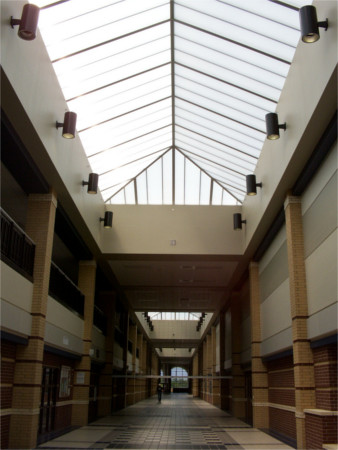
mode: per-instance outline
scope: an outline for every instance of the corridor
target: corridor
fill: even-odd
[[[80,449],[84,448],[99,449],[238,449],[254,449],[267,450],[292,448],[265,433],[253,428],[223,411],[198,398],[194,398],[187,394],[171,394],[163,396],[161,404],[157,402],[157,397],[153,397],[135,404],[112,415],[100,419],[88,425],[40,445],[39,448],[50,449]]]

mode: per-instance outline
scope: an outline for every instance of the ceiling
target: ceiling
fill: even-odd
[[[245,195],[245,176],[254,172],[265,137],[265,113],[274,112],[299,40],[298,8],[312,2],[308,0],[271,1],[267,0],[142,0],[71,0],[65,1],[33,0],[41,8],[39,27],[69,108],[78,114],[77,129],[93,172],[99,174],[99,188],[104,201],[113,204],[171,204],[218,205],[241,204]]]
[[[69,0],[63,1],[33,0],[40,10],[39,28],[65,97],[68,109],[77,113],[77,132],[86,153],[92,171],[99,174],[99,188],[104,202],[114,204],[189,205],[222,205],[241,204],[245,195],[245,176],[254,172],[265,138],[265,114],[275,111],[300,37],[298,11],[301,6],[312,3],[308,0],[142,0]],[[230,283],[240,264],[240,256],[140,255],[104,255],[134,312],[156,311],[208,312],[210,325],[226,300]],[[153,345],[165,349],[165,358],[186,363],[192,353],[170,354],[171,340],[157,338]],[[192,340],[175,337],[175,347],[183,349],[196,348],[203,334]],[[139,321],[140,325],[147,331],[147,325]]]

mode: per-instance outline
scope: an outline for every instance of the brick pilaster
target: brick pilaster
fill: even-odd
[[[211,334],[212,342],[212,376],[216,376],[217,375],[216,371],[217,351],[216,326],[213,326],[211,332],[212,330],[212,336]],[[214,378],[212,382],[212,404],[216,406],[220,407],[220,382],[219,378]]]
[[[301,204],[301,198],[289,195],[286,199],[284,206],[285,210],[287,243],[289,276],[292,328],[294,369],[296,414],[297,444],[298,448],[305,448],[306,444],[305,427],[305,418],[304,409],[309,408],[315,408],[316,404],[315,397],[314,367],[313,356],[308,337],[307,328],[308,311],[307,298],[306,277],[304,255],[304,243]]]
[[[91,362],[90,352],[92,340],[93,317],[94,309],[95,286],[96,272],[96,261],[81,261],[79,268],[78,286],[85,298],[84,311],[83,355],[81,359],[75,368],[73,388],[72,425],[82,426],[88,424],[89,389],[90,384]]]
[[[112,386],[113,362],[114,340],[114,324],[113,319],[115,315],[116,296],[115,292],[105,292],[100,294],[101,309],[103,310],[107,320],[107,330],[105,340],[105,354],[106,356],[105,365],[101,372],[99,382],[98,409],[98,416],[101,417],[107,415],[111,412]]]
[[[55,215],[57,203],[54,193],[46,194],[30,194],[28,201],[28,209],[26,225],[26,232],[32,238],[36,245],[33,276],[34,280],[31,312],[32,318],[32,327],[28,346],[17,346],[17,351],[14,378],[12,407],[15,411],[11,418],[9,441],[9,448],[31,448],[36,446],[39,420],[39,410],[41,395],[42,367],[43,362],[45,327],[45,322],[47,307],[50,270],[54,231]]]
[[[245,418],[245,380],[244,373],[241,366],[241,309],[239,295],[233,295],[231,302],[231,311],[232,353],[232,414],[238,418]]]
[[[195,352],[195,354],[193,358],[192,369],[192,375],[194,376],[198,376],[199,374],[199,356],[198,352]],[[198,387],[199,385],[198,380],[197,378],[193,378],[192,381],[192,393],[194,397],[198,397],[199,395],[199,391]]]
[[[257,263],[251,262],[249,267],[250,277],[250,298],[251,320],[251,347],[252,369],[252,384],[253,426],[259,428],[269,428],[268,392],[268,378],[266,365],[263,362],[261,356],[261,310],[260,295],[259,272],[259,268]]]

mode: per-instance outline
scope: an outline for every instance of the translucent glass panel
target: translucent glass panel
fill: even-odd
[[[149,312],[147,313],[153,322],[153,320],[193,320],[198,321],[202,315],[202,313],[180,312]]]
[[[245,195],[245,175],[254,172],[265,138],[265,114],[275,111],[300,36],[298,8],[312,2],[307,0],[288,0],[284,2],[241,0],[173,0],[171,9],[169,0],[74,0],[63,2],[48,0],[34,0],[41,9],[39,27],[70,110],[78,113],[77,130],[92,170],[99,174],[99,189],[105,202],[124,204],[236,204],[242,202]]]

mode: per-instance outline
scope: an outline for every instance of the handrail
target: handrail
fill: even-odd
[[[35,243],[15,221],[0,207],[1,227],[1,259],[5,261],[7,264],[27,278],[32,281],[33,279],[34,262],[35,252]]]

